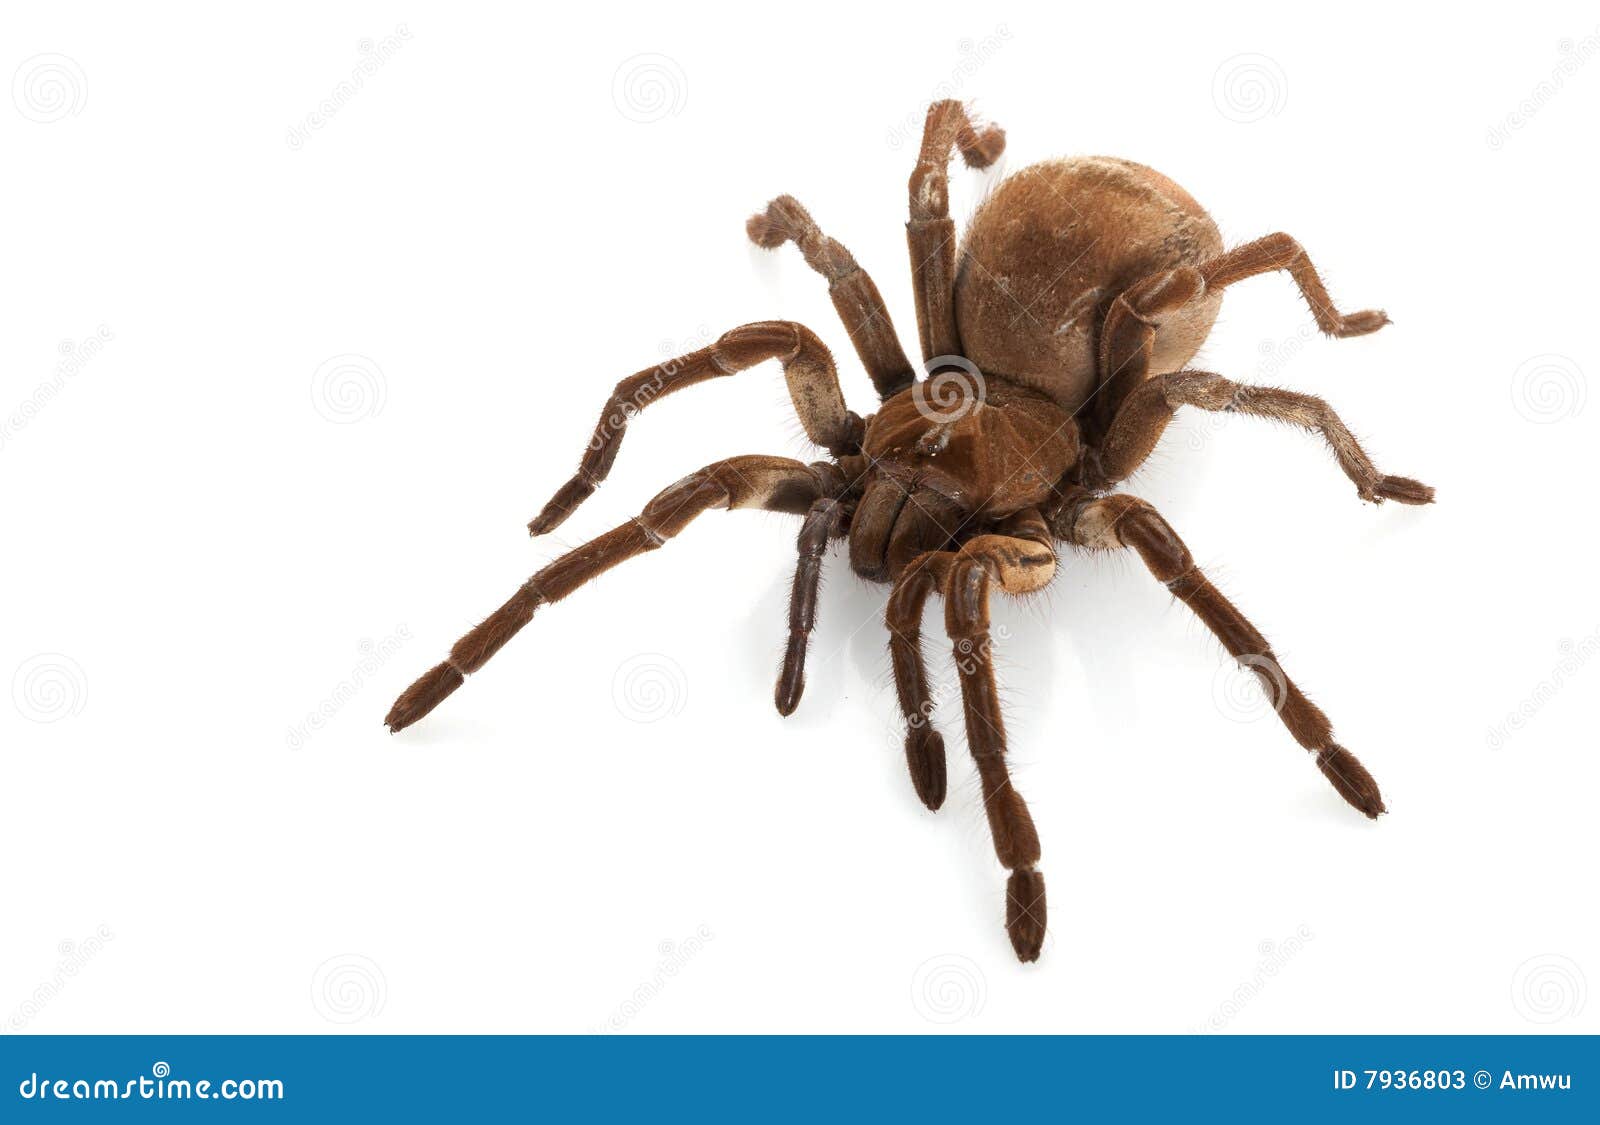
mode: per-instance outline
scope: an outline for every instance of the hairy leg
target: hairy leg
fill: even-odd
[[[890,636],[890,654],[898,700],[907,729],[904,747],[907,764],[915,792],[925,806],[934,812],[942,806],[947,792],[947,763],[942,735],[933,727],[932,716],[935,705],[929,689],[921,640],[921,623],[926,600],[938,581],[933,559],[948,551],[919,556],[895,584],[886,608],[886,623]]]
[[[1335,742],[1330,721],[1287,676],[1265,638],[1201,572],[1184,543],[1154,508],[1134,496],[1116,495],[1095,499],[1082,496],[1065,505],[1055,520],[1055,532],[1074,545],[1096,549],[1133,548],[1151,572],[1198,616],[1238,661],[1258,676],[1285,726],[1299,744],[1314,755],[1317,767],[1346,801],[1371,819],[1386,810],[1377,784],[1353,754]]]
[[[961,354],[961,344],[955,321],[953,295],[956,260],[956,230],[949,216],[948,167],[952,149],[959,149],[968,167],[983,168],[992,164],[1004,152],[1005,132],[992,124],[978,132],[960,101],[942,100],[929,106],[919,157],[908,184],[910,213],[907,230],[921,349],[925,362],[941,356]]]
[[[1098,451],[1100,475],[1091,482],[1095,488],[1106,488],[1126,478],[1146,460],[1177,409],[1186,405],[1213,412],[1228,412],[1286,422],[1323,436],[1345,474],[1355,483],[1360,498],[1378,503],[1388,498],[1404,504],[1426,504],[1434,499],[1434,489],[1409,478],[1380,473],[1334,410],[1321,398],[1280,389],[1241,384],[1212,373],[1192,370],[1149,378],[1126,395]]]
[[[842,502],[827,496],[814,502],[806,516],[797,540],[798,561],[791,591],[789,610],[789,635],[783,664],[775,694],[775,703],[780,714],[787,716],[797,708],[804,688],[806,656],[815,621],[823,555],[830,540],[839,536],[846,509]]]
[[[805,326],[784,320],[751,323],[731,330],[709,346],[639,372],[620,381],[607,402],[575,475],[554,494],[528,528],[533,535],[543,534],[560,525],[606,478],[615,460],[630,419],[656,399],[712,378],[731,375],[770,359],[780,359],[797,414],[809,439],[838,457],[857,453],[865,429],[861,418],[846,407],[832,357],[825,345]]]
[[[990,573],[982,558],[962,557],[953,564],[945,588],[946,628],[952,640],[961,687],[969,748],[980,776],[986,811],[999,861],[1012,872],[1007,883],[1006,928],[1019,960],[1036,961],[1042,948],[1047,922],[1044,878],[1035,868],[1040,858],[1039,838],[1026,804],[1012,782],[1005,760],[1006,740],[993,667],[988,608]]]
[[[1183,267],[1147,277],[1117,296],[1102,323],[1099,345],[1099,380],[1097,392],[1089,405],[1093,416],[1102,428],[1108,426],[1126,398],[1148,380],[1156,333],[1165,319],[1204,292],[1204,279],[1194,267]]]
[[[922,620],[928,595],[943,585],[958,551],[936,550],[914,557],[899,573],[886,607],[886,624],[890,637],[890,657],[899,704],[906,726],[905,755],[916,794],[930,810],[938,810],[946,797],[947,771],[943,739],[931,720],[935,705],[929,689],[922,643]],[[990,559],[1005,591],[1020,594],[1043,586],[1055,572],[1050,531],[1036,511],[1029,511],[1010,518],[992,535],[977,537],[963,546],[960,551]]]
[[[1348,337],[1369,334],[1391,322],[1381,310],[1367,310],[1346,315],[1339,313],[1304,249],[1288,234],[1274,233],[1196,264],[1148,276],[1118,296],[1110,307],[1102,328],[1100,348],[1100,396],[1095,408],[1102,422],[1109,422],[1125,396],[1147,378],[1156,331],[1164,319],[1189,302],[1250,277],[1282,269],[1288,270],[1308,303],[1321,331],[1333,337]]]
[[[1289,272],[1307,303],[1320,329],[1331,337],[1348,337],[1366,335],[1391,322],[1382,310],[1367,310],[1349,314],[1339,312],[1305,250],[1289,234],[1277,232],[1237,247],[1202,263],[1197,267],[1208,291],[1217,291],[1238,281],[1264,273],[1285,270]]]
[[[795,243],[811,268],[828,280],[830,296],[857,353],[882,400],[909,388],[916,377],[899,341],[880,292],[868,274],[862,270],[846,247],[823,233],[804,207],[791,196],[783,195],[771,201],[764,212],[752,216],[745,225],[749,238],[759,245],[772,250],[789,240]]]
[[[918,776],[919,765],[926,769],[936,751],[939,801],[943,796],[943,742],[927,722],[931,710],[920,648],[920,616],[927,594],[937,582],[946,601],[946,630],[952,642],[962,696],[968,743],[981,780],[986,812],[998,859],[1011,872],[1007,886],[1006,928],[1018,958],[1027,962],[1039,958],[1047,922],[1044,878],[1035,868],[1040,856],[1038,836],[1025,802],[1013,785],[1005,760],[1006,740],[993,669],[988,606],[991,580],[1010,593],[1023,593],[1041,588],[1054,575],[1055,561],[1046,524],[1036,511],[1016,516],[1004,532],[976,537],[957,551],[930,552],[917,560],[892,593],[889,620],[897,686],[908,725],[907,754],[918,793],[932,809],[938,806],[925,791],[928,775]]]
[[[485,663],[528,623],[539,606],[559,601],[590,580],[636,555],[656,549],[683,530],[699,513],[712,508],[755,508],[802,514],[821,496],[843,488],[837,468],[824,463],[810,466],[784,457],[746,456],[720,461],[690,474],[654,497],[637,517],[558,558],[537,572],[502,606],[457,642],[446,659],[422,676],[397,699],[384,721],[395,732],[423,718]]]

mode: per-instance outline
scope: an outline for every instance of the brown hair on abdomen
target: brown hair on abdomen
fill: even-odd
[[[1075,157],[1033,165],[1005,179],[975,212],[960,249],[955,286],[956,316],[965,356],[982,370],[1043,391],[1068,410],[1075,410],[1093,394],[1098,382],[1096,351],[1099,329],[1110,303],[1124,289],[1152,273],[1198,262],[1222,252],[1222,238],[1211,218],[1189,194],[1171,180],[1144,165],[1109,157]],[[1212,326],[1220,304],[1220,295],[1196,301],[1166,322],[1157,334],[1152,375],[1177,370],[1190,360]]]

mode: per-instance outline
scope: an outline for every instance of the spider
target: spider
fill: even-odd
[[[1039,839],[1027,806],[1010,779],[989,634],[990,593],[1025,595],[1043,588],[1056,573],[1058,543],[1099,552],[1129,548],[1263,684],[1285,726],[1344,800],[1372,819],[1386,810],[1378,786],[1356,757],[1336,742],[1328,719],[1283,672],[1265,638],[1205,576],[1168,522],[1146,501],[1111,490],[1141,465],[1180,406],[1280,420],[1322,435],[1362,500],[1428,504],[1434,490],[1413,480],[1379,473],[1334,410],[1318,397],[1237,382],[1186,366],[1210,331],[1226,287],[1257,274],[1288,270],[1324,334],[1363,336],[1390,322],[1380,310],[1340,314],[1301,245],[1281,232],[1225,251],[1216,224],[1185,190],[1149,167],[1121,159],[1089,156],[1038,163],[1002,180],[975,212],[959,248],[948,205],[948,165],[956,149],[971,168],[989,167],[1004,151],[1004,130],[975,124],[961,102],[932,104],[909,187],[908,240],[922,362],[921,377],[906,358],[875,283],[793,197],[779,196],[746,223],[749,238],[770,250],[790,241],[828,282],[831,299],[881,402],[865,420],[846,407],[831,354],[815,333],[797,322],[765,321],[734,328],[709,346],[625,378],[615,387],[578,469],[528,525],[535,537],[559,526],[606,479],[632,416],[659,397],[777,359],[806,435],[831,455],[817,464],[760,454],[718,460],[656,494],[637,516],[545,566],[398,698],[385,721],[396,732],[426,716],[531,620],[537,608],[560,600],[611,567],[660,547],[708,508],[756,508],[803,516],[775,707],[788,716],[800,702],[825,550],[843,537],[856,575],[890,586],[885,613],[894,682],[906,729],[904,752],[916,795],[932,811],[945,800],[947,766],[924,663],[920,627],[927,598],[939,592],[958,674],[966,731],[998,860],[1008,871],[1004,925],[1019,960],[1038,959],[1048,920]]]

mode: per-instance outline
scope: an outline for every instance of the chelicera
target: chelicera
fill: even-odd
[[[542,568],[397,700],[385,721],[396,732],[423,718],[531,620],[534,614],[615,565],[665,544],[707,508],[758,508],[803,516],[776,709],[787,716],[800,702],[824,556],[830,542],[843,537],[855,573],[889,586],[885,619],[911,780],[924,805],[938,810],[946,794],[946,750],[936,727],[920,636],[925,602],[938,592],[956,659],[966,731],[999,861],[1009,870],[1004,923],[1018,958],[1036,960],[1046,933],[1045,889],[1036,826],[1009,775],[989,637],[989,597],[1037,592],[1055,576],[1058,545],[1089,550],[1130,549],[1265,685],[1283,722],[1341,797],[1370,818],[1385,810],[1378,786],[1356,757],[1336,742],[1328,719],[1283,672],[1266,640],[1200,570],[1176,533],[1149,503],[1112,490],[1141,465],[1180,406],[1281,420],[1321,434],[1363,500],[1428,504],[1431,487],[1378,472],[1337,415],[1320,399],[1185,368],[1209,332],[1227,286],[1265,272],[1288,271],[1323,332],[1338,337],[1369,334],[1389,322],[1382,312],[1337,312],[1304,250],[1281,232],[1226,250],[1214,222],[1190,195],[1162,174],[1126,160],[1091,156],[1038,163],[1004,179],[978,208],[959,246],[948,209],[947,168],[954,150],[973,168],[991,165],[1005,148],[1002,129],[975,127],[960,102],[941,101],[931,106],[910,188],[908,235],[923,370],[908,362],[875,284],[842,245],[824,234],[797,200],[781,195],[747,223],[748,236],[768,249],[791,241],[829,284],[831,297],[881,403],[865,420],[846,407],[831,354],[815,333],[795,322],[745,324],[699,350],[623,379],[613,392],[580,465],[529,526],[535,536],[558,527],[610,472],[629,420],[659,396],[777,359],[807,436],[831,456],[814,464],[759,454],[715,462],[664,489],[635,517]]]

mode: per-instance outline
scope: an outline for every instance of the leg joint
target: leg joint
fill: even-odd
[[[1155,576],[1175,592],[1197,568],[1189,549],[1154,508],[1141,502],[1131,513],[1123,533],[1124,541],[1135,549]]]
[[[663,545],[666,541],[666,537],[652,527],[640,516],[630,517],[630,522],[639,528],[646,538],[644,550],[653,550]]]
[[[969,557],[957,557],[945,585],[947,631],[951,637],[975,640],[986,639],[989,623],[989,571],[984,561]]]

